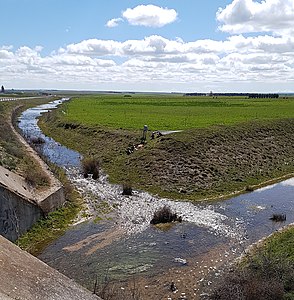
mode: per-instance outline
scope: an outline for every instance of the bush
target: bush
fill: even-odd
[[[40,145],[45,143],[45,140],[41,137],[33,137],[30,139],[30,143],[34,144],[35,145]]]
[[[50,182],[50,178],[48,176],[37,164],[33,163],[32,164],[26,166],[24,177],[27,183],[33,187],[35,187],[48,186]]]
[[[270,220],[277,222],[282,222],[286,221],[286,214],[273,214],[270,218]]]
[[[123,190],[122,195],[126,195],[131,196],[132,194],[132,188],[130,184],[129,183],[125,183],[124,185],[123,183]]]
[[[248,192],[253,192],[254,191],[254,187],[248,185],[248,186],[245,187],[245,191]]]
[[[178,217],[176,213],[172,213],[171,209],[169,207],[165,205],[165,206],[161,208],[155,212],[153,218],[150,223],[154,225],[162,223],[168,223],[177,221],[182,222],[182,217]]]
[[[284,293],[283,283],[276,278],[268,279],[261,278],[256,275],[249,272],[239,271],[235,270],[235,271],[226,276],[225,282],[223,282],[213,294],[210,299],[217,300],[230,300],[234,299],[251,300],[282,300]]]
[[[99,178],[99,172],[100,166],[98,160],[94,158],[87,158],[82,160],[82,164],[83,174],[85,178],[88,178],[89,174],[92,174],[92,178],[95,180]]]
[[[294,274],[293,265],[284,259],[277,259],[264,255],[258,255],[257,257],[249,258],[247,265],[243,267],[237,266],[226,275],[221,281],[218,286],[213,292],[210,299],[217,300],[229,300],[233,299],[256,300],[269,300],[290,299],[291,293],[288,292],[293,291],[294,286],[293,282],[294,278]],[[286,290],[288,298],[284,298]]]

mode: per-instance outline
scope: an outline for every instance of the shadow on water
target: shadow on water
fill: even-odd
[[[294,221],[293,207],[294,183],[294,178],[228,200],[211,204],[194,205],[196,212],[208,208],[220,216],[219,222],[228,228],[230,232],[236,232],[235,236],[215,231],[201,223],[193,222],[185,222],[176,224],[167,231],[162,231],[150,225],[145,230],[129,235],[123,234],[118,237],[114,234],[111,242],[99,247],[105,240],[104,232],[109,233],[110,238],[117,226],[113,221],[102,222],[97,224],[91,220],[72,227],[60,238],[46,248],[39,258],[90,289],[96,274],[106,274],[115,279],[125,279],[136,274],[142,273],[148,275],[156,274],[172,267],[186,268],[182,263],[186,260],[189,266],[189,260],[201,259],[202,255],[208,251],[221,245],[227,245],[230,249],[230,255],[235,256],[241,254],[247,246],[270,234],[276,230]],[[43,134],[37,125],[37,120],[41,114],[58,106],[64,99],[63,99],[25,111],[19,119],[19,126],[26,138],[41,137],[46,141],[43,146],[43,154],[51,161],[64,168],[79,167],[80,163],[80,154],[61,145]],[[279,223],[273,222],[269,219],[274,213],[286,214],[288,220]]]

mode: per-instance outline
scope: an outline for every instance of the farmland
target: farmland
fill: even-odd
[[[74,100],[67,104],[66,111],[64,118],[65,122],[88,125],[97,125],[115,129],[120,128],[132,130],[142,128],[144,124],[147,124],[151,130],[182,130],[194,128],[201,128],[208,127],[212,125],[229,125],[256,120],[266,120],[286,118],[291,118],[294,114],[294,99],[247,99],[243,97],[188,97],[171,95],[167,96],[139,95],[133,95],[129,97],[125,97],[122,95],[103,95],[99,96],[85,96]]]
[[[294,106],[294,99],[249,99],[234,97],[229,98],[221,97],[187,97],[176,95],[127,95],[94,95],[74,98],[46,116],[41,123],[43,130],[61,143],[77,150],[85,156],[95,157],[110,177],[111,182],[131,184],[134,188],[143,189],[162,196],[195,200],[227,194],[236,191],[245,191],[248,187],[294,172],[293,156]],[[183,130],[180,132],[151,140],[149,131],[147,135],[147,144],[142,149],[127,156],[126,150],[131,145],[137,145],[141,140],[143,124],[148,125],[150,131],[157,130]]]

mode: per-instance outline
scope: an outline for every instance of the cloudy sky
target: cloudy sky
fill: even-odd
[[[131,0],[1,0],[0,31],[0,84],[9,89],[66,89],[134,91],[207,92],[211,90],[217,92],[294,92],[294,0],[168,0],[141,1]]]

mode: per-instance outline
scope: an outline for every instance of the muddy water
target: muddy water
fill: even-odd
[[[56,107],[62,101],[55,101],[50,104],[27,110],[20,118],[19,126],[28,138],[40,136],[46,140],[41,150],[50,160],[66,169],[70,179],[85,197],[88,207],[88,214],[94,217],[72,227],[60,238],[46,248],[39,258],[91,290],[96,276],[106,276],[111,279],[122,280],[131,278],[135,275],[143,275],[145,279],[172,270],[179,274],[187,271],[194,272],[195,276],[186,276],[187,280],[200,281],[204,275],[203,268],[209,268],[217,274],[215,268],[231,260],[242,253],[247,246],[287,224],[294,222],[293,204],[294,196],[294,178],[274,185],[221,202],[210,204],[195,204],[172,201],[155,197],[137,190],[132,197],[121,196],[121,186],[110,185],[105,174],[97,181],[82,178],[79,171],[80,161],[80,154],[67,148],[44,136],[38,127],[36,118],[42,113]],[[151,217],[155,210],[167,204],[183,218],[183,223],[177,224],[165,231],[157,229],[149,224]],[[112,210],[110,215],[111,219],[94,223],[96,215],[95,209],[102,203],[108,205]],[[274,213],[285,213],[288,221],[281,223],[274,223],[268,219]],[[218,260],[214,257],[209,257],[210,267],[205,259],[210,251],[218,256]],[[217,249],[225,249],[221,253]],[[161,292],[165,296],[166,291]],[[194,267],[196,261],[198,265]]]

